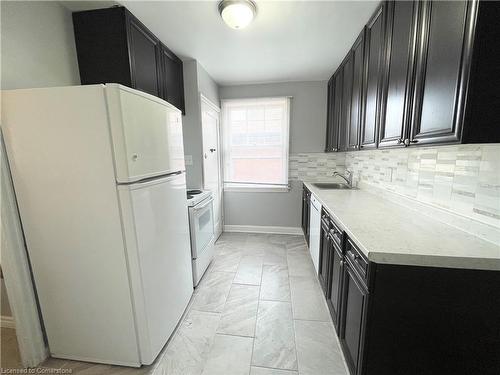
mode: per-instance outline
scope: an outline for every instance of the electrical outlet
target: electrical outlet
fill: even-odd
[[[192,155],[185,155],[185,165],[188,166],[192,166],[193,164],[193,159]]]

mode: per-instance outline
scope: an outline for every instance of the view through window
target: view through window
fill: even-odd
[[[223,101],[222,106],[223,123],[224,167],[224,182],[226,187],[249,187],[256,188],[283,187],[288,185],[288,158],[290,97],[280,97],[278,98],[241,99]]]

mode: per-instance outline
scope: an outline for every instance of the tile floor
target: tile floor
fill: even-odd
[[[177,333],[169,344],[157,369],[158,374],[171,375],[220,375],[224,374],[245,375],[348,375],[347,370],[335,332],[304,240],[302,236],[233,233],[224,233],[216,245],[216,256],[210,267],[196,291],[192,304]]]
[[[43,367],[72,368],[74,374],[108,374],[211,375],[348,375],[347,369],[303,236],[231,233],[224,233],[216,244],[216,256],[195,292],[189,307],[178,329],[153,365],[136,369],[51,359],[44,363]]]

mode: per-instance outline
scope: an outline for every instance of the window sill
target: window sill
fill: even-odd
[[[238,186],[227,184],[224,187],[224,192],[231,192],[254,193],[262,193],[275,192],[273,193],[280,192],[290,192],[290,186],[281,186],[263,185],[258,187],[254,186],[242,186],[240,185]]]

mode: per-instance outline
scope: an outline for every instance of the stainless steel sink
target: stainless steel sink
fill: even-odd
[[[320,189],[354,189],[346,184],[342,183],[312,183],[312,185]]]

